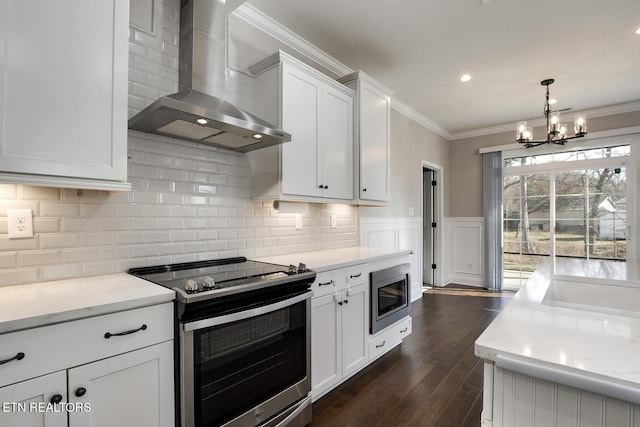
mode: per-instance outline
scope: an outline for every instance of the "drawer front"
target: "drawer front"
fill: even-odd
[[[367,264],[361,264],[343,269],[343,276],[344,280],[348,287],[353,287],[369,283],[369,272]]]
[[[331,271],[324,272],[316,274],[316,278],[311,287],[311,289],[313,292],[313,298],[324,296],[335,292],[338,288],[338,282],[337,275],[335,270]]]
[[[411,333],[411,317],[407,317],[390,326],[381,332],[370,338],[369,343],[369,361],[374,360],[401,343],[403,339]]]
[[[0,361],[15,359],[0,365],[0,386],[6,385],[52,372],[73,367],[161,342],[173,339],[173,303],[157,305],[99,316],[6,334],[0,335]],[[21,354],[24,357],[15,357]]]

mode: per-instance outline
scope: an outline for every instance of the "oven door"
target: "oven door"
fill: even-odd
[[[310,320],[311,292],[307,291],[302,294],[267,305],[217,317],[213,317],[181,325],[181,400],[182,426],[187,427],[232,426],[255,426],[267,420],[304,399],[310,393]]]

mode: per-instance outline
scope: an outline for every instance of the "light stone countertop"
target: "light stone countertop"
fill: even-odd
[[[475,342],[475,354],[481,358],[494,361],[500,356],[541,367],[633,389],[640,391],[640,312],[626,311],[610,308],[600,310],[596,307],[577,304],[556,305],[544,297],[550,288],[560,289],[564,286],[574,287],[577,298],[594,299],[589,290],[608,288],[606,292],[594,294],[604,296],[597,304],[627,305],[622,295],[637,292],[640,296],[640,282],[633,280],[636,276],[624,263],[612,261],[596,261],[558,260],[556,267],[556,275],[552,276],[549,265],[542,265]]]
[[[342,248],[289,254],[256,259],[258,261],[266,262],[285,265],[304,263],[309,268],[319,273],[322,272],[368,262],[373,262],[398,256],[411,254],[411,250],[402,250],[398,251],[379,249],[361,246]]]
[[[0,333],[4,333],[120,311],[169,302],[175,299],[175,292],[171,290],[125,273],[114,274],[12,286],[0,288]]]

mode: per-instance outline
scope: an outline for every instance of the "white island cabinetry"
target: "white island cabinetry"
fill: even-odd
[[[556,259],[553,266],[549,263],[543,263],[475,342],[475,354],[484,360],[482,427],[541,426],[640,427],[640,373],[638,362],[640,351],[640,282],[633,267],[629,268],[624,262],[598,260]]]
[[[0,0],[0,114],[0,181],[31,185],[112,190],[128,190],[127,175],[127,108],[129,0],[112,0],[96,2],[69,0],[64,2],[9,0]]]
[[[254,199],[305,201],[351,201],[353,197],[353,126],[354,94],[351,90],[283,52],[279,52],[250,68],[255,75],[255,114],[281,128],[293,136],[290,142],[249,153],[254,175]]]

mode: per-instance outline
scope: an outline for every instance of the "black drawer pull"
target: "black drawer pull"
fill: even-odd
[[[318,283],[318,286],[325,286],[330,285],[334,283],[332,279],[331,281],[323,283]]]
[[[362,273],[359,273],[355,275],[350,275],[350,278],[357,278],[362,276]]]
[[[22,360],[25,356],[26,355],[22,352],[18,352],[14,357],[4,360],[0,361],[0,365],[8,363],[14,360]]]
[[[148,325],[144,324],[140,327],[140,328],[132,330],[122,332],[118,333],[112,333],[108,332],[104,334],[104,338],[107,339],[111,338],[113,336],[122,336],[132,334],[137,332],[146,330]]]
[[[58,404],[63,401],[63,396],[59,394],[56,394],[51,397],[50,402],[52,404]]]
[[[399,332],[401,333],[406,333],[408,331],[408,327],[405,327],[404,329]]]
[[[386,342],[387,341],[383,341],[381,344],[377,345],[376,344],[376,348],[381,348],[385,346]]]
[[[77,389],[76,388],[75,395],[77,397],[81,397],[85,395],[87,391],[86,388],[82,387],[81,387]]]

